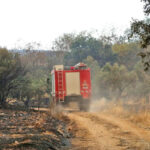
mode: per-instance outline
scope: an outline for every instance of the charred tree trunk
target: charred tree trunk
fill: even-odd
[[[0,107],[5,108],[6,108],[6,98],[5,97],[1,95],[0,98]]]
[[[26,100],[24,103],[26,108],[29,108],[30,97],[28,96],[27,95]]]
[[[41,103],[41,96],[42,95],[38,94],[38,110],[39,110]]]

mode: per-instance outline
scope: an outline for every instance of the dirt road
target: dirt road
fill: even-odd
[[[68,130],[72,133],[74,137],[72,139],[72,150],[124,150],[150,150],[150,129],[145,129],[142,127],[140,127],[133,123],[124,119],[121,119],[112,115],[108,115],[100,113],[78,112],[70,112],[72,113],[67,113],[66,116],[67,117],[69,121]]]
[[[150,128],[149,124],[137,124],[129,119],[122,116],[118,117],[117,115],[109,113],[95,112],[79,112],[79,110],[70,110],[62,109],[61,112],[52,116],[48,113],[49,109],[42,109],[41,112],[33,112],[5,110],[0,110],[0,149],[14,149],[18,148],[28,146],[28,149],[51,149],[56,150],[60,149],[71,150],[150,150]]]

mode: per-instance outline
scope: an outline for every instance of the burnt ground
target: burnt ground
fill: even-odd
[[[69,140],[70,136],[67,132],[66,127],[63,121],[59,120],[57,116],[53,117],[49,112],[27,111],[23,111],[11,110],[0,109],[0,150],[22,150],[26,149],[39,150],[48,150],[46,149],[53,150],[58,150],[69,149],[70,145],[70,144]]]

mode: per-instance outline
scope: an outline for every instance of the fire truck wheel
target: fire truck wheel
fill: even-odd
[[[80,111],[87,111],[85,112],[89,111],[90,103],[90,99],[82,99],[79,101],[79,105]]]

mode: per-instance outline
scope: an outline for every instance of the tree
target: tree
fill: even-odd
[[[112,46],[112,50],[118,55],[117,60],[118,63],[125,66],[130,70],[132,70],[133,69],[135,64],[139,61],[139,57],[137,57],[137,53],[141,51],[141,49],[138,43],[136,42],[126,42],[122,43],[116,43]]]
[[[75,34],[71,33],[72,34],[64,34],[64,35],[57,38],[53,43],[52,50],[55,51],[70,51],[70,47],[73,40],[74,40]]]
[[[0,48],[0,104],[1,106],[5,106],[7,97],[8,97],[10,91],[18,86],[16,80],[19,76],[23,76],[26,73],[23,66],[22,66],[20,61],[19,56],[18,54],[9,52],[6,48]]]
[[[132,24],[131,25],[131,36],[135,35],[139,36],[141,44],[142,47],[145,48],[149,45],[150,45],[150,19],[146,18],[148,19],[142,20],[133,20]],[[150,1],[148,0],[140,0],[144,2],[144,12],[146,16],[147,14],[147,17],[150,13]]]
[[[31,80],[26,76],[20,76],[16,79],[15,80],[15,84],[16,82],[17,86],[11,90],[9,96],[13,98],[15,98],[19,101],[22,101],[26,107],[27,108],[28,108],[31,96],[32,98],[34,94],[33,91],[31,84]]]
[[[129,89],[128,95],[133,98],[137,98],[135,99],[139,100],[143,98],[145,98],[147,101],[148,103],[149,99],[150,83],[150,74],[149,72],[145,72],[143,69],[143,66],[141,62],[139,62],[135,65],[134,69],[134,73],[135,72],[137,76],[137,80],[135,88],[133,88]]]
[[[69,33],[71,34],[64,34],[56,39],[55,40],[53,43],[52,49],[54,53],[55,51],[56,56],[57,57],[53,59],[52,56],[50,59],[49,57],[49,61],[51,59],[52,61],[52,58],[54,63],[55,61],[55,64],[63,64],[64,62],[64,60],[65,54],[69,53],[71,50],[71,45],[75,37],[75,34],[73,33]]]
[[[70,46],[70,52],[66,53],[65,58],[64,56],[65,62],[65,64],[69,65],[73,65],[84,60],[85,59],[89,56],[93,57],[99,64],[101,66],[105,65],[106,62],[109,61],[112,63],[116,60],[116,55],[113,53],[111,48],[112,46],[112,45],[108,43],[107,44],[105,40],[103,41],[99,39],[94,37],[89,33],[85,32],[82,32],[80,33],[74,37],[74,41],[73,39],[72,42]]]
[[[22,55],[21,57],[21,61],[26,67],[26,69],[28,72],[24,78],[23,78],[25,82],[23,83],[25,84],[20,85],[18,89],[20,91],[20,95],[21,99],[24,103],[26,107],[28,107],[30,102],[33,99],[37,99],[39,103],[40,102],[43,96],[47,91],[47,87],[46,80],[48,77],[52,68],[52,61],[49,60],[49,58],[53,58],[54,57],[49,55],[52,54],[49,52],[33,51],[29,51]]]
[[[144,20],[133,20],[132,24],[131,25],[131,32],[129,36],[130,37],[138,37],[140,41],[141,47],[143,48],[147,48],[148,45],[150,45],[150,19],[148,18]],[[145,69],[144,67],[145,72],[146,71],[149,69],[150,65],[150,61],[149,56],[150,58],[150,52],[146,50],[146,51],[141,52],[140,51],[139,56],[141,56]],[[144,12],[146,16],[149,16],[150,12],[150,1],[148,0],[140,0],[144,2]],[[148,56],[148,60],[147,58]]]
[[[100,74],[99,75],[99,81],[100,91],[103,92],[104,96],[108,98],[112,98],[111,94],[112,95],[118,100],[123,96],[123,94],[127,88],[133,85],[134,85],[135,82],[137,77],[136,76],[135,72],[129,72],[125,66],[121,65],[119,66],[116,62],[114,65],[110,65],[108,62],[101,70]]]

